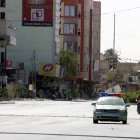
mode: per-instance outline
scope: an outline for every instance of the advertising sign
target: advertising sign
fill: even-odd
[[[99,71],[99,60],[95,60],[94,63],[94,71]]]
[[[39,75],[47,76],[54,77],[60,77],[60,65],[52,64],[44,63],[40,63],[40,70]]]
[[[25,26],[53,26],[53,0],[22,0],[22,25]]]
[[[6,69],[12,69],[12,60],[7,60],[6,63]]]
[[[10,38],[10,45],[16,46],[16,29],[14,28],[7,28],[7,34]]]

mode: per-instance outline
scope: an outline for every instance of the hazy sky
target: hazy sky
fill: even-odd
[[[127,61],[131,60],[129,59],[135,60],[139,60],[140,62],[140,0],[100,0],[101,2],[101,9],[102,13],[101,18],[101,52],[104,53],[104,51],[108,49],[113,48],[113,44],[114,24],[114,12],[115,14],[116,20],[115,24],[116,26],[115,30],[116,34],[115,45],[115,49],[118,53],[122,59],[128,59]]]

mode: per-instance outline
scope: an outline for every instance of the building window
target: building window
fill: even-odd
[[[77,70],[80,71],[80,64],[77,65]]]
[[[65,6],[65,16],[75,16],[75,6]]]
[[[80,54],[81,50],[81,47],[79,45],[78,47],[78,51]]]
[[[84,64],[84,71],[88,71],[89,69],[89,65],[88,64]]]
[[[1,52],[1,63],[4,63],[4,52]]]
[[[0,0],[0,7],[5,7],[5,0]]]
[[[76,50],[76,42],[72,42],[68,41],[70,42],[64,42],[64,50],[72,50],[74,53]]]
[[[64,24],[64,34],[75,34],[75,24]]]
[[[79,28],[78,30],[78,35],[82,34],[81,33],[81,30]]]
[[[78,11],[78,17],[81,17],[81,11]]]
[[[0,19],[5,19],[5,12],[0,12]]]

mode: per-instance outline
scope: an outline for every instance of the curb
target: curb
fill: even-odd
[[[0,104],[15,104],[15,102],[13,101],[0,101]]]

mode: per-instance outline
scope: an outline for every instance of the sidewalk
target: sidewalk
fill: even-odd
[[[0,101],[0,104],[15,104],[15,101]]]

